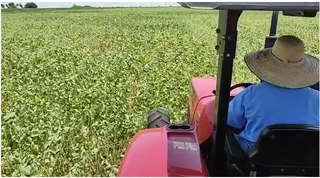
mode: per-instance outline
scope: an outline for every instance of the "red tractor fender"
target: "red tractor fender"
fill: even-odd
[[[173,127],[172,130],[165,126],[163,127],[143,130],[137,133],[129,145],[128,149],[126,151],[125,156],[120,166],[118,177],[150,177],[187,176],[198,177],[209,176],[208,173],[207,168],[201,156],[199,145],[196,135],[196,132],[194,128],[182,130],[184,129],[175,130],[174,128],[178,128],[180,126]]]
[[[195,127],[197,131],[197,137],[200,144],[210,138],[215,130],[215,121],[214,114],[216,96],[213,92],[213,90],[216,90],[217,81],[216,78],[201,78],[193,78],[191,82],[192,87],[191,92],[191,96],[189,100],[189,123]],[[230,100],[244,89],[240,88],[236,88],[230,92]],[[236,83],[232,82],[231,86]]]

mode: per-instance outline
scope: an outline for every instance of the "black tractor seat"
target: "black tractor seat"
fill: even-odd
[[[225,148],[228,161],[228,166],[231,176],[289,176],[312,176],[319,177],[319,126],[301,125],[284,125],[272,125],[265,128],[262,132],[255,146],[250,149],[248,153],[243,152],[234,135],[232,129],[228,129],[226,136],[226,143]]]

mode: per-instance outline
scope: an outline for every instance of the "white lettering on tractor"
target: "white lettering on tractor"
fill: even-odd
[[[178,142],[174,141],[173,144],[173,148],[176,149],[181,149],[186,150],[197,151],[197,145],[195,143],[183,142]]]
[[[185,146],[187,150],[197,151],[197,145],[194,143],[187,143],[186,141]]]

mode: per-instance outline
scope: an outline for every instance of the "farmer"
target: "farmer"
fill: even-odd
[[[272,48],[265,49],[250,53],[245,56],[245,61],[249,69],[259,78],[264,82],[248,87],[237,95],[229,104],[228,125],[237,129],[243,129],[243,131],[236,137],[242,148],[246,152],[254,146],[262,130],[267,126],[275,124],[302,124],[319,125],[319,91],[308,88],[319,81],[319,61],[317,58],[304,54],[304,44],[302,40],[294,36],[280,36],[277,40]]]

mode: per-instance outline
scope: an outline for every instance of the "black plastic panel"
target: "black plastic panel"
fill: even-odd
[[[179,4],[183,7],[187,8],[200,9],[206,9],[227,10],[252,10],[271,11],[275,11],[296,10],[306,10],[319,11],[319,2],[179,2]]]

